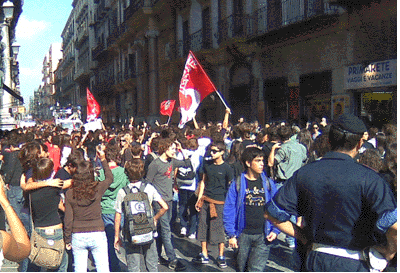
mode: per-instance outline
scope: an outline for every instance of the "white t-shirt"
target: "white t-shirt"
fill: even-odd
[[[2,267],[4,260],[3,249],[1,249],[0,252],[0,269],[1,271]]]
[[[162,198],[160,194],[158,192],[153,185],[149,184],[147,184],[144,190],[145,193],[147,193],[150,204],[151,205],[153,201],[159,202]],[[122,203],[126,194],[123,188],[122,188],[118,191],[117,195],[115,205],[114,207],[115,211],[121,214],[123,213],[122,210]],[[131,191],[134,186],[140,189],[141,183],[143,182],[139,181],[137,182],[128,184],[128,188],[129,187]],[[135,190],[134,188],[133,192],[137,192],[136,188]]]

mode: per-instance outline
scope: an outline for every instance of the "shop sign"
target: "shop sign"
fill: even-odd
[[[397,58],[392,60],[380,61],[371,63],[367,66],[360,64],[349,66],[345,68],[344,76],[345,84],[344,82],[345,89],[355,89],[388,86],[397,85]]]

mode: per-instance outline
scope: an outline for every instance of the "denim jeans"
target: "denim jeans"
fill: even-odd
[[[197,229],[197,218],[198,214],[195,208],[195,204],[197,200],[197,199],[193,191],[183,189],[179,189],[179,210],[180,224],[181,228],[183,227],[188,228],[188,224],[190,224],[190,226],[187,234],[189,235],[195,233]],[[196,199],[195,201],[192,200]]]
[[[171,212],[172,205],[172,201],[167,201],[169,202],[166,202],[169,208],[165,213],[158,221],[157,227],[158,235],[157,239],[156,240],[158,256],[161,257],[162,247],[163,244],[164,246],[165,252],[167,257],[168,257],[169,262],[177,258],[176,257],[174,249],[172,242],[172,236],[170,223],[172,215],[172,210]],[[158,212],[161,207],[158,202],[154,204],[155,213]]]
[[[63,230],[62,228],[58,229],[52,229],[54,230],[54,234],[50,235],[46,234],[46,230],[44,229],[35,228],[35,230],[37,233],[39,235],[44,238],[48,240],[59,240],[63,238]],[[67,271],[68,263],[68,256],[65,250],[64,252],[62,260],[62,261],[58,269],[53,270],[49,269],[44,269],[48,272],[65,272]],[[42,271],[41,270],[40,266],[38,271]]]
[[[25,199],[23,195],[23,191],[20,186],[10,186],[10,190],[7,191],[7,197],[11,205],[24,226],[29,236],[31,235],[31,224],[29,208],[25,207],[24,206]],[[19,271],[22,272],[33,271],[39,268],[32,264],[28,258],[27,258],[19,263]]]
[[[238,239],[238,246],[239,248],[237,258],[238,272],[244,272],[247,263],[248,272],[261,272],[265,269],[269,255],[272,244],[267,241],[264,234],[259,234],[253,235],[242,233]]]
[[[119,260],[116,254],[114,247],[114,237],[115,233],[114,226],[115,226],[114,221],[115,214],[102,214],[102,218],[104,223],[106,236],[107,237],[108,253],[110,272],[120,272],[121,270],[119,263]]]
[[[126,254],[127,267],[129,272],[141,272],[141,266],[142,256],[145,263],[146,268],[148,272],[158,272],[158,257],[157,252],[156,241],[154,241],[150,244],[141,246],[133,246],[131,243],[127,242],[124,243],[124,246]]]
[[[288,245],[296,244],[296,239],[294,237],[287,235],[286,236],[285,240]],[[297,216],[296,218],[294,215],[291,215],[290,220],[293,224],[296,224],[297,220]],[[283,185],[283,183],[281,182],[276,182],[275,184],[278,191]]]
[[[92,253],[96,267],[97,272],[109,272],[107,241],[106,235],[104,231],[97,232],[72,233],[72,247],[74,259],[75,267],[75,272],[87,272],[88,254],[88,250]]]

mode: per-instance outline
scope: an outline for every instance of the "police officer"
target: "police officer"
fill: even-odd
[[[367,129],[362,121],[353,115],[347,114],[338,117],[329,130],[329,139],[333,151],[328,153],[320,160],[309,164],[300,169],[288,180],[271,201],[267,203],[265,217],[271,221],[282,231],[299,239],[303,244],[307,245],[310,252],[305,259],[305,270],[310,271],[368,271],[372,268],[382,270],[397,251],[397,203],[389,187],[376,172],[357,163],[353,160],[363,143],[362,136]],[[289,221],[290,215],[304,216],[305,227],[301,229]],[[380,242],[375,235],[376,231],[382,234]]]

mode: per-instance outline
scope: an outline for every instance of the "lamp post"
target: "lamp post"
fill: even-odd
[[[4,79],[3,84],[4,84],[11,88],[12,87],[11,68],[10,43],[9,30],[10,24],[13,18],[14,8],[14,4],[8,0],[8,1],[3,3],[2,7],[3,15],[3,23],[1,24],[2,38],[2,43],[4,46],[3,52],[4,74]],[[12,103],[12,98],[9,93],[2,90],[1,113],[1,129],[12,129],[14,126],[14,122],[10,115],[8,110]]]

